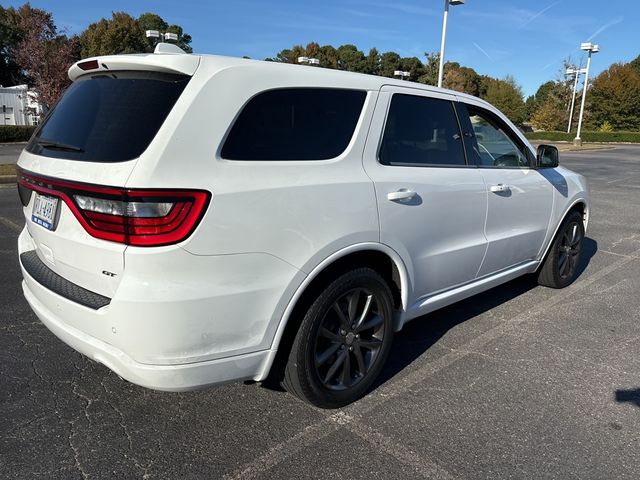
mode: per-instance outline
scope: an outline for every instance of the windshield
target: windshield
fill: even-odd
[[[93,74],[82,77],[72,84],[45,120],[27,146],[27,151],[42,156],[72,160],[102,162],[118,162],[138,158],[148,146],[156,134],[191,77],[183,75],[138,71]]]

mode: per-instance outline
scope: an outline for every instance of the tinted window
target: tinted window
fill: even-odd
[[[508,128],[488,113],[469,107],[468,106],[469,116],[474,135],[473,136],[472,147],[476,162],[479,166],[494,167],[528,167],[530,164],[525,148],[518,144],[507,134]]]
[[[190,77],[152,72],[115,72],[110,74],[91,75],[80,78],[67,91],[44,122],[27,147],[27,151],[44,156],[74,160],[104,162],[115,162],[128,160],[138,157],[147,148],[185,87]]]
[[[366,92],[353,90],[300,88],[273,90],[262,93],[250,100],[239,115],[228,136],[221,152],[223,158],[233,160],[319,160],[335,158],[345,150],[352,137],[366,97]]]
[[[395,94],[392,99],[386,122],[379,158],[382,164],[411,166],[418,165],[465,165],[465,159],[459,126],[453,105],[450,101],[403,94]]]

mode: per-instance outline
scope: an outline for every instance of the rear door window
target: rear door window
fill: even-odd
[[[183,75],[138,71],[88,75],[79,78],[72,84],[37,131],[27,147],[27,151],[42,156],[72,160],[100,162],[119,162],[137,158],[147,149],[191,77]]]
[[[249,100],[232,127],[222,148],[221,155],[224,159],[233,160],[291,161],[300,160],[322,160],[335,158],[344,152],[350,142],[363,107],[366,92],[357,90],[314,88],[274,89],[262,93]]]
[[[454,107],[451,101],[407,94],[394,94],[391,103],[388,113],[379,156],[380,163],[385,165],[406,166],[465,166],[466,162],[460,129]]]

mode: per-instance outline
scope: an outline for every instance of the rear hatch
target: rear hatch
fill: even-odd
[[[178,222],[183,230],[190,226],[181,224],[195,203],[209,201],[194,194],[185,198],[176,198],[172,191],[135,191],[125,188],[127,180],[139,160],[163,126],[198,65],[199,57],[190,55],[156,55],[152,54],[105,57],[83,61],[71,67],[70,76],[74,82],[39,127],[21,155],[18,164],[19,189],[28,231],[38,256],[45,265],[68,281],[104,296],[112,297],[124,270],[124,251],[128,245],[159,245],[172,243],[171,228]]]

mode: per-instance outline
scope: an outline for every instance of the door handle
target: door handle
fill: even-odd
[[[416,192],[406,189],[401,189],[394,192],[389,192],[387,195],[387,199],[391,201],[406,202],[412,200],[416,196]]]
[[[496,185],[492,185],[489,187],[489,191],[495,193],[506,192],[510,190],[510,186],[502,184],[498,184]]]

